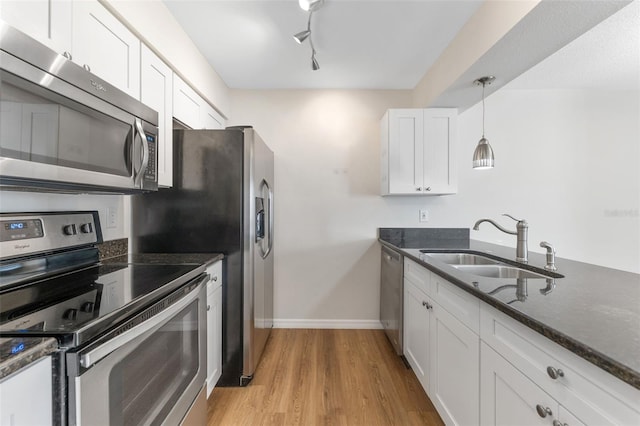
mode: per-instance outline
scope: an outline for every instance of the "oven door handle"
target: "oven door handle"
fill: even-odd
[[[201,284],[208,281],[210,277],[206,276],[199,279],[199,285],[186,296],[165,310],[152,317],[148,320],[108,341],[102,345],[80,356],[80,365],[85,368],[89,368],[96,363],[117,349],[138,338],[153,329],[161,326],[169,319],[175,315],[199,297],[199,288]]]

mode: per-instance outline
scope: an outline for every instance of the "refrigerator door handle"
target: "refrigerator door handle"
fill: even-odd
[[[267,211],[268,216],[267,249],[262,252],[262,258],[267,258],[272,250],[273,244],[274,216],[273,218],[273,192],[268,182],[263,178],[262,184],[263,188],[266,188],[267,192]]]

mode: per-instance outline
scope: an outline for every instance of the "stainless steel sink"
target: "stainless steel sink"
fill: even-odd
[[[545,279],[550,277],[527,270],[516,267],[503,264],[483,265],[476,265],[452,264],[450,265],[463,272],[479,276],[491,278],[495,278],[516,279],[520,278],[535,279]]]
[[[425,255],[445,263],[452,265],[497,265],[502,262],[481,255],[466,253],[427,253]]]

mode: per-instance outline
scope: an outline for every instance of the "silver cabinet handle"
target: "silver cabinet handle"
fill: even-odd
[[[552,424],[554,426],[568,426],[568,424],[567,423],[563,423],[557,420],[554,420]]]
[[[69,60],[72,60],[72,56],[70,52],[66,51],[63,54],[64,57]]]
[[[210,305],[207,305],[207,311],[210,311],[211,307]]]
[[[547,368],[547,372],[550,378],[554,379],[555,380],[559,377],[564,377],[564,373],[562,369],[557,369],[551,366],[548,366]]]
[[[427,302],[425,301],[423,301],[422,304],[422,306],[427,308],[429,310],[433,308],[433,306]]]
[[[426,189],[425,187],[425,191],[431,191],[431,187],[427,187]]]
[[[416,190],[417,191],[422,191],[422,188],[421,187],[417,187]]]
[[[215,282],[217,282],[218,278],[217,276],[213,276],[212,280]]]
[[[537,405],[536,406],[536,410],[538,414],[541,418],[546,418],[548,414],[549,416],[553,415],[552,410],[548,407],[543,407],[543,406],[539,404]]]
[[[90,72],[91,70],[89,66],[90,65],[84,64],[83,67],[86,71]]]

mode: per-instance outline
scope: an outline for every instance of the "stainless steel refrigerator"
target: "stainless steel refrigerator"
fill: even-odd
[[[225,278],[222,291],[223,355],[222,376],[217,385],[226,386],[244,386],[251,380],[273,325],[273,272],[274,176],[273,153],[255,131],[249,127],[237,127],[224,130],[173,130],[173,187],[132,197],[132,251],[139,253],[207,253],[220,252],[225,255],[223,274]]]

